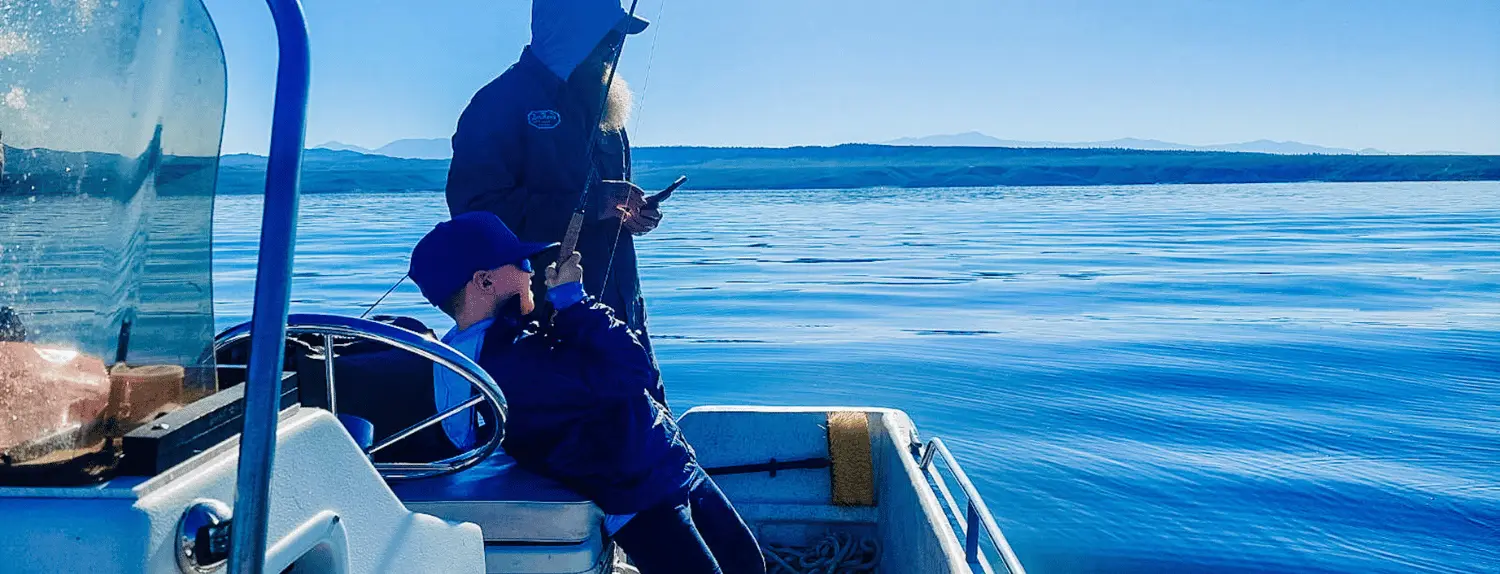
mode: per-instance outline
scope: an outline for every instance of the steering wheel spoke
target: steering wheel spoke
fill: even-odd
[[[457,472],[477,464],[498,449],[503,439],[508,409],[503,393],[491,377],[471,359],[444,343],[400,327],[369,320],[328,314],[293,314],[288,317],[288,338],[304,335],[320,335],[325,348],[325,376],[327,380],[331,411],[337,414],[334,386],[335,378],[333,345],[335,337],[369,340],[417,355],[456,373],[468,381],[478,394],[461,403],[433,415],[411,426],[391,434],[365,449],[366,455],[372,455],[466,410],[489,402],[497,417],[495,429],[486,442],[456,456],[434,462],[373,462],[377,471],[388,480],[422,478]],[[249,338],[251,325],[247,322],[226,330],[215,339],[214,353]]]
[[[391,435],[367,448],[367,454],[373,454],[395,443],[451,417],[465,410],[481,404],[486,400],[483,396],[473,396],[460,404],[427,418],[416,424]]]

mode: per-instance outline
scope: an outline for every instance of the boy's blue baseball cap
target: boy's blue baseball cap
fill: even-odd
[[[494,213],[480,211],[462,214],[439,224],[419,241],[412,254],[408,275],[417,285],[426,299],[435,306],[452,298],[470,281],[476,271],[489,270],[524,261],[559,244],[521,242]]]

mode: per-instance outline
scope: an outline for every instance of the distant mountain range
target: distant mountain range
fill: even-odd
[[[645,147],[633,149],[634,181],[646,189],[661,189],[682,173],[690,176],[689,189],[759,190],[764,189],[842,189],[878,187],[1071,186],[1169,184],[1439,181],[1500,181],[1500,156],[1282,154],[1163,150],[987,147],[983,146],[932,147],[850,144],[828,147],[759,148]],[[96,195],[108,195],[121,186],[134,190],[141,178],[154,177],[160,194],[169,194],[215,186],[219,194],[261,194],[265,189],[266,157],[244,154],[215,157],[162,156],[155,171],[148,160],[95,152],[71,152],[3,146],[4,173],[0,175],[0,195],[71,193],[83,188]],[[412,159],[346,150],[311,149],[304,153],[301,178],[303,193],[436,191],[445,187],[449,163],[447,159]],[[193,185],[173,185],[182,178],[204,178]]]
[[[1120,149],[1154,151],[1204,151],[1258,153],[1285,155],[1394,155],[1381,150],[1370,148],[1359,150],[1329,147],[1292,141],[1259,140],[1247,142],[1199,146],[1150,139],[1126,138],[1103,141],[1071,142],[1006,140],[975,131],[961,133],[902,138],[879,143],[883,145],[917,147],[981,147],[1065,149]],[[451,159],[451,140],[447,138],[398,139],[378,148],[371,149],[335,141],[326,142],[313,148],[411,159]],[[1451,151],[1425,151],[1410,155],[1436,155],[1451,156],[1468,154]]]
[[[633,149],[634,181],[646,189],[661,189],[682,173],[690,176],[689,189],[820,189],[880,187],[1063,186],[1171,184],[1500,180],[1500,156],[1326,155],[1290,155],[1204,151],[983,147],[924,147],[857,144],[828,147],[758,148],[644,147]],[[311,149],[304,154],[302,180],[304,193],[425,191],[445,188],[448,160],[397,158],[348,150]],[[238,153],[221,158],[218,183],[220,194],[263,193],[266,158]]]
[[[430,138],[428,139],[405,139],[397,140],[375,149],[371,149],[335,141],[330,141],[314,147],[313,149],[324,149],[338,151],[351,151],[364,154],[381,155],[390,157],[410,159],[451,159],[451,140],[447,138]]]
[[[903,138],[886,142],[885,145],[939,147],[986,147],[1159,150],[1164,151],[1209,151],[1262,153],[1286,155],[1320,154],[1329,155],[1389,155],[1384,151],[1372,148],[1360,150],[1328,147],[1291,141],[1258,140],[1249,142],[1202,146],[1190,145],[1149,139],[1127,138],[1104,141],[1076,142],[1032,141],[1007,140],[972,131],[963,133]],[[1464,155],[1452,152],[1427,152],[1419,155]]]

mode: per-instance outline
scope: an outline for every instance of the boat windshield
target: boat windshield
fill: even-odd
[[[152,419],[213,392],[212,338],[211,237],[213,198],[226,95],[225,66],[218,38],[200,0],[81,2],[11,0],[0,11],[0,255],[0,484],[73,484],[107,478],[117,463],[119,437]]]

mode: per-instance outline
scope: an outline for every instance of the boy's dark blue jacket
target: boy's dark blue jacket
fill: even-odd
[[[609,308],[589,298],[560,310],[547,329],[501,317],[487,330],[478,363],[496,380],[510,405],[503,448],[524,468],[559,481],[592,500],[608,514],[629,514],[666,503],[679,504],[687,499],[687,493],[703,476],[693,452],[659,396],[658,374],[652,360],[626,325],[616,320]]]

